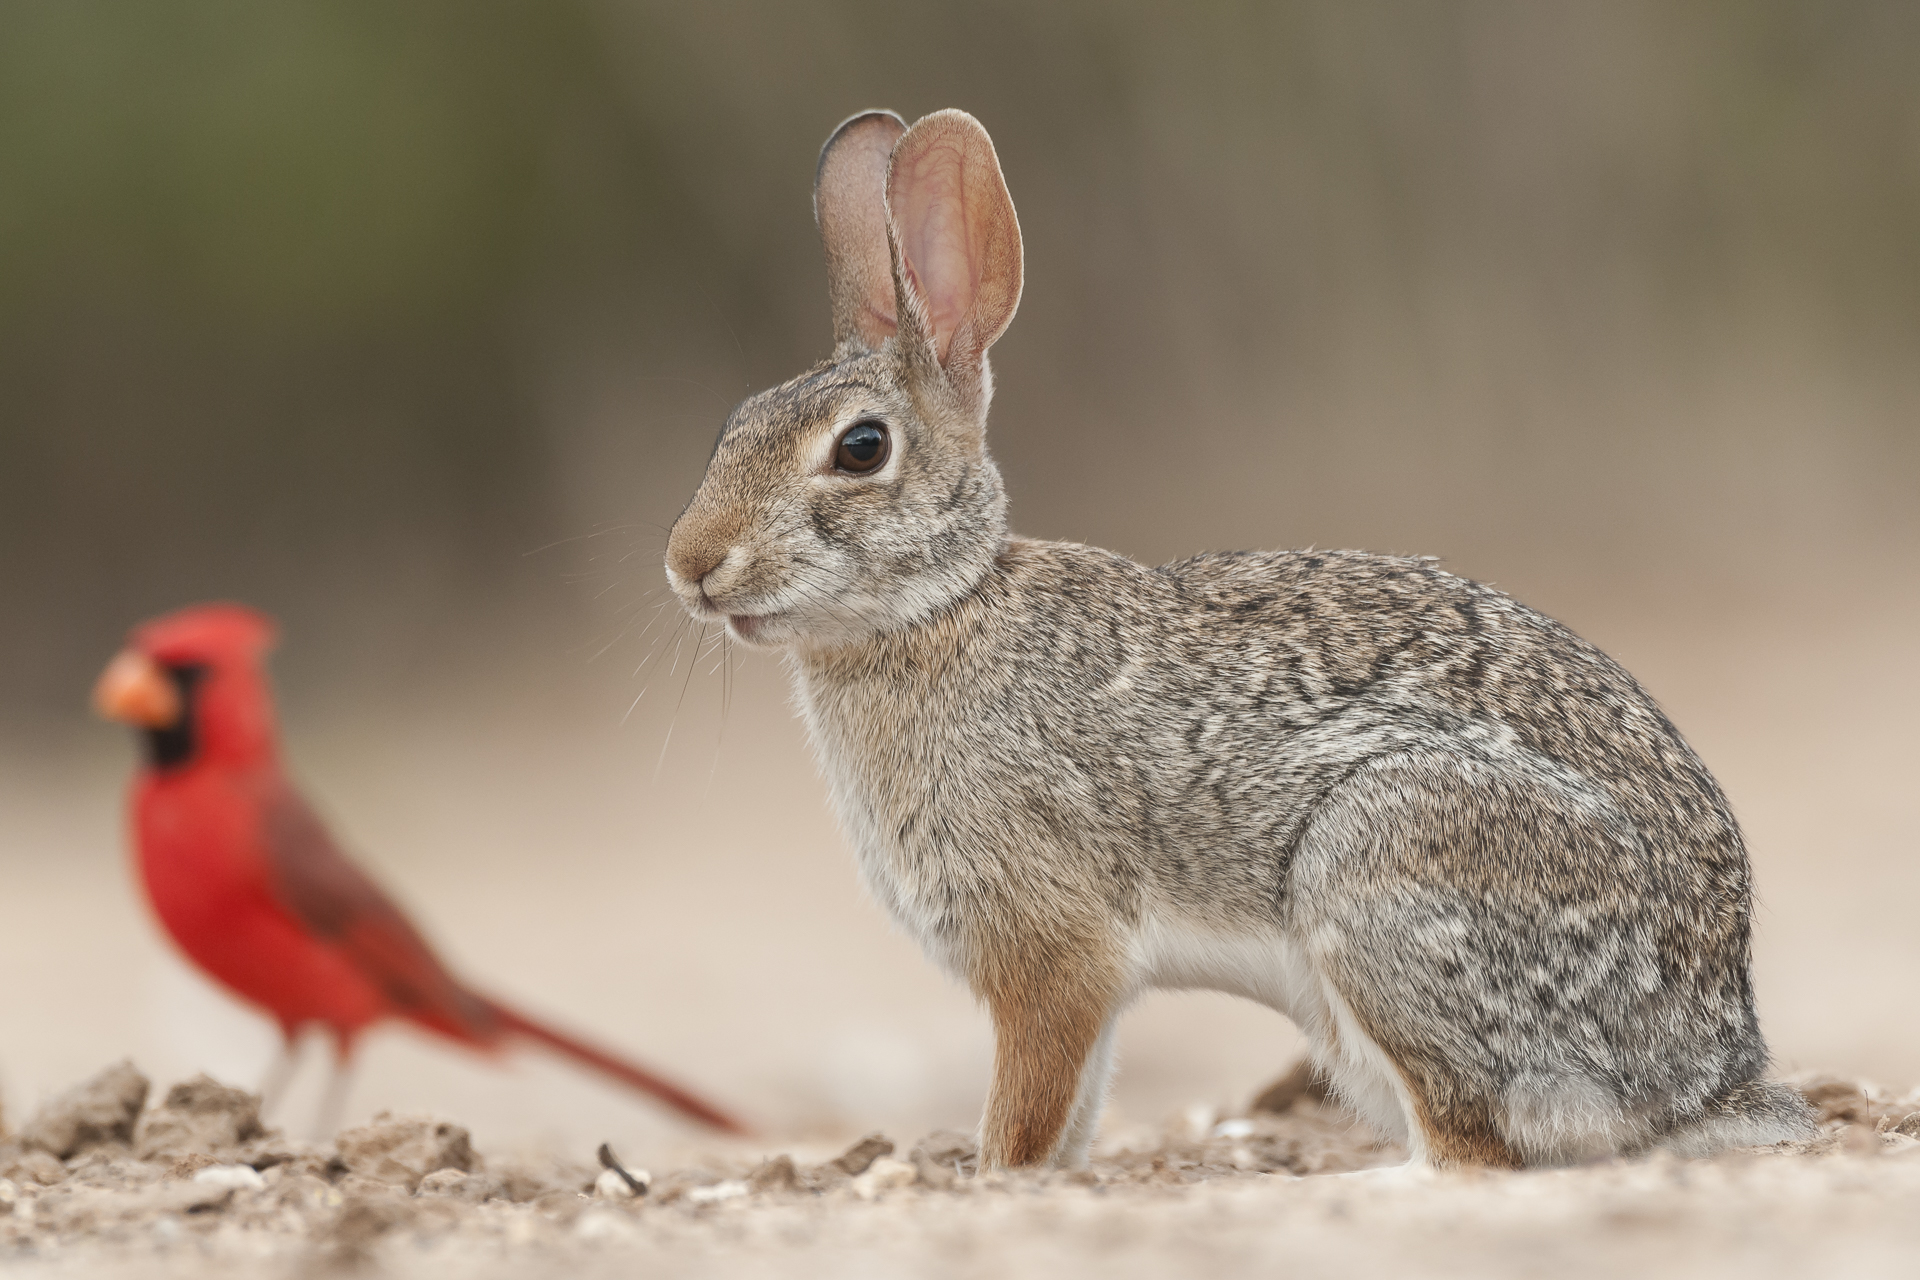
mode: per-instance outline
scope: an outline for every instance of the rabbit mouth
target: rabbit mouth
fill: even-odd
[[[744,614],[726,614],[727,626],[737,639],[752,644],[767,626],[785,617],[784,613],[776,612],[756,615]]]

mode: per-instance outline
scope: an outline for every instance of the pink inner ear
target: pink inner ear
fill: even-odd
[[[977,262],[974,255],[965,186],[965,153],[961,146],[938,143],[910,158],[903,168],[896,157],[892,211],[909,276],[920,294],[932,325],[938,357],[944,361],[953,336],[972,307],[977,285]]]

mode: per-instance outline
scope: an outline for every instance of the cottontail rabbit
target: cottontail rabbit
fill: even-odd
[[[1692,1154],[1807,1135],[1808,1110],[1796,1091],[1768,1081],[1749,979],[1749,872],[1739,831],[1713,778],[1648,696],[1614,661],[1555,622],[1429,561],[1344,551],[1210,554],[1152,569],[1092,547],[1011,536],[1003,484],[986,446],[990,346],[1009,324],[1022,290],[1021,234],[990,138],[970,115],[948,109],[908,126],[887,111],[853,116],[822,150],[814,198],[827,253],[836,344],[831,359],[736,408],[667,547],[668,578],[687,608],[745,642],[786,651],[806,724],[869,887],[895,920],[986,1003],[998,1037],[982,1147],[989,1165],[1084,1162],[1104,1100],[1117,1016],[1148,987],[1215,988],[1263,1001],[1299,1024],[1336,1092],[1429,1165],[1541,1165],[1658,1146]]]

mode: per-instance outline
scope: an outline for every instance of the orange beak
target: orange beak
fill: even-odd
[[[133,650],[124,650],[111,661],[95,685],[92,696],[93,708],[103,717],[151,729],[167,729],[177,725],[182,714],[181,699],[173,682],[152,658]]]

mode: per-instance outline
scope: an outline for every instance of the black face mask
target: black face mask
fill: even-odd
[[[201,664],[166,664],[162,669],[173,682],[179,697],[180,714],[174,725],[166,728],[146,729],[143,734],[148,762],[154,768],[163,771],[179,767],[191,761],[198,752],[196,690],[209,669]]]

